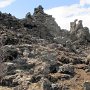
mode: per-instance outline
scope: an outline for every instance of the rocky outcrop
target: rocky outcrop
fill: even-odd
[[[76,25],[77,18],[75,21],[70,23],[70,37],[72,41],[73,42],[74,42],[82,44],[90,41],[90,36],[89,29],[87,27],[83,27],[82,20],[79,20],[77,24]]]
[[[6,26],[8,28],[13,28],[14,26],[14,29],[19,28],[21,27],[21,23],[20,23],[19,19],[18,19],[14,16],[13,16],[9,13],[10,14],[0,12],[0,25]]]
[[[43,7],[41,5],[39,6],[38,7],[34,9],[34,12],[32,16],[30,13],[27,13],[25,19],[23,19],[22,23],[25,24],[23,25],[29,29],[32,29],[32,35],[37,36],[44,39],[48,40],[49,38],[49,41],[52,41],[54,37],[58,37],[60,35],[60,31],[61,29],[60,28],[53,17],[50,15],[46,15],[48,14],[44,13]]]

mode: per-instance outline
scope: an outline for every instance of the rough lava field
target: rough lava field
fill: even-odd
[[[90,90],[90,37],[89,28],[87,27],[83,27],[83,25],[82,20],[77,20],[77,19],[71,22],[70,23],[70,30],[67,30],[61,29],[55,21],[55,20],[51,15],[47,15],[44,11],[43,7],[41,5],[34,9],[34,12],[32,16],[29,11],[24,19],[19,19],[9,13],[10,14],[0,12],[0,90]]]

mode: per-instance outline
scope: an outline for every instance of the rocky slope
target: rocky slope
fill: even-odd
[[[34,12],[32,16],[30,13],[27,13],[25,18],[21,19],[18,19],[10,14],[2,13],[0,13],[0,90],[6,90],[4,89],[11,90],[90,90],[90,35],[89,30],[87,27],[83,27],[82,20],[79,20],[77,25],[76,23],[77,21],[76,19],[75,21],[70,23],[70,31],[64,30],[59,27],[55,21],[55,20],[51,15],[47,15],[44,11],[42,6],[38,6],[38,7],[34,9]]]

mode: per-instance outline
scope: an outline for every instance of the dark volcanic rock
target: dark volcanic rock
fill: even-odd
[[[17,90],[82,90],[82,85],[84,84],[84,88],[85,90],[89,90],[90,72],[90,35],[89,30],[87,27],[83,27],[82,20],[79,20],[77,24],[77,19],[73,22],[70,23],[70,31],[63,29],[60,28],[53,17],[49,15],[44,12],[44,8],[40,5],[38,7],[34,9],[34,12],[32,16],[30,12],[26,14],[25,18],[21,19],[18,19],[10,14],[2,13],[0,11],[0,87],[1,85],[0,90],[6,90],[8,86],[10,89]],[[88,82],[84,82],[86,80],[88,80]],[[5,89],[1,89],[4,88],[6,88]]]
[[[46,79],[46,80],[43,81],[42,86],[43,90],[52,90],[52,87],[50,82]]]
[[[57,84],[52,84],[52,90],[62,90],[62,86],[61,86]]]
[[[1,52],[3,59],[2,61],[4,62],[8,61],[12,61],[17,58],[18,54],[17,50],[15,48],[5,47],[6,48],[2,48],[2,54]]]
[[[43,7],[41,5],[39,6],[38,7],[34,9],[34,14],[32,15],[29,13],[27,14],[25,19],[22,21],[25,27],[30,28],[28,29],[32,29],[32,33],[31,31],[32,35],[37,36],[44,39],[48,40],[49,38],[49,41],[52,41],[54,37],[58,37],[60,34],[60,30],[61,30],[59,26],[57,24],[54,19],[51,15],[46,15],[48,14],[44,13]]]
[[[75,20],[75,21],[70,23],[71,28],[70,26],[71,30],[70,28],[70,37],[73,42],[83,44],[90,40],[90,36],[89,29],[87,27],[83,27],[82,20],[80,20],[79,19],[78,24],[76,24],[77,20]]]
[[[85,82],[84,85],[84,90],[90,90],[90,82]]]
[[[59,71],[57,72],[66,73],[64,74],[69,74],[73,75],[75,73],[74,68],[74,66],[67,64],[64,65],[59,67]]]
[[[19,19],[16,18],[9,13],[10,14],[5,13],[1,13],[0,11],[0,24],[7,27],[8,28],[12,28],[12,27],[16,29],[19,28],[21,28],[22,25],[21,24],[19,20]]]
[[[14,45],[18,44],[19,40],[15,37],[12,35],[5,35],[7,36],[2,36],[1,43],[3,45]]]
[[[9,77],[2,78],[1,83],[0,81],[0,85],[5,86],[14,87],[18,85],[18,81],[15,80],[14,82],[15,76],[7,76]]]

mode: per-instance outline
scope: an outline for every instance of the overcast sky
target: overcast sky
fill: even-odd
[[[73,21],[75,19],[83,20],[83,22],[84,26],[88,26],[90,29],[90,0],[0,0],[0,10],[1,12],[5,12],[10,13],[18,18],[24,18],[25,14],[28,12],[34,13],[33,12],[34,8],[38,6],[38,5],[42,5],[44,8],[45,12],[53,16],[57,22],[60,27],[64,29],[69,29],[70,24],[69,26],[70,21]]]

